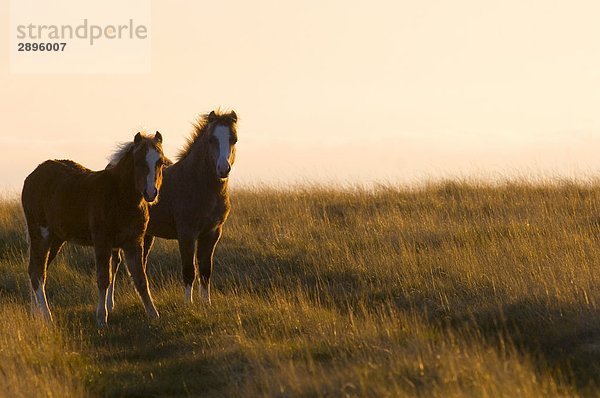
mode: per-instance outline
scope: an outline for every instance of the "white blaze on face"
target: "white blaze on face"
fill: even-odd
[[[220,125],[217,125],[214,131],[214,136],[217,138],[219,146],[219,156],[217,160],[217,174],[221,177],[227,177],[230,170],[229,158],[231,149],[230,142],[230,131],[228,127]]]
[[[41,235],[44,240],[48,238],[49,234],[49,229],[45,227],[40,227]]]
[[[149,170],[147,177],[146,186],[146,194],[151,198],[155,198],[157,191],[155,184],[156,170],[156,163],[162,156],[153,148],[148,150],[146,155],[146,159]]]

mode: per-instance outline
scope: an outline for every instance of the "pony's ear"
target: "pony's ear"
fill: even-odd
[[[141,141],[142,137],[140,132],[139,132],[135,135],[134,140],[134,144],[138,144]]]
[[[154,138],[156,142],[161,143],[162,143],[163,139],[162,136],[159,131],[156,131]]]
[[[234,123],[237,123],[238,119],[236,112],[232,110],[230,113],[230,116]]]
[[[215,111],[213,111],[215,110],[211,111],[208,117],[208,121],[210,122],[213,122],[217,117]]]

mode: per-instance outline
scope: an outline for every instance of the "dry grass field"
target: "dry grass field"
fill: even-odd
[[[22,213],[17,199],[0,201],[0,397],[143,396],[273,396],[277,397],[316,396],[536,397],[600,396],[600,184],[512,182],[494,185],[472,182],[445,182],[414,188],[381,187],[371,190],[337,190],[315,187],[290,190],[238,189],[232,193],[233,210],[216,253],[212,304],[184,305],[177,242],[159,240],[150,258],[149,278],[161,319],[149,323],[125,271],[119,274],[115,309],[105,330],[97,330],[94,314],[97,295],[91,249],[68,245],[49,270],[48,295],[56,322],[49,326],[30,316],[29,289],[26,271],[27,250]]]

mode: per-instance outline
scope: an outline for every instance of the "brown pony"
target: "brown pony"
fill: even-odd
[[[212,271],[214,251],[230,209],[228,190],[228,177],[235,159],[235,147],[237,140],[236,122],[237,118],[236,112],[223,113],[213,111],[198,119],[194,126],[195,130],[185,146],[179,154],[177,162],[165,168],[160,202],[150,208],[150,219],[144,240],[144,263],[145,265],[155,237],[178,240],[181,258],[186,300],[191,303],[193,289],[198,267],[200,284],[200,296],[210,303],[210,279]],[[113,263],[118,263],[119,252],[113,252]]]
[[[116,247],[124,250],[127,264],[148,316],[154,318],[158,317],[149,289],[143,259],[143,239],[148,221],[148,205],[156,202],[161,184],[164,159],[162,151],[162,136],[157,131],[153,138],[137,133],[133,142],[123,144],[111,159],[111,166],[105,170],[94,172],[70,160],[49,160],[39,165],[25,180],[22,195],[22,203],[26,219],[30,245],[29,260],[29,274],[33,291],[32,306],[38,308],[47,320],[52,320],[45,293],[46,272],[48,264],[55,258],[65,241],[94,247],[99,295],[99,301],[96,314],[98,323],[101,327],[107,323],[108,312],[112,310],[112,299],[107,303],[107,289],[114,280],[115,273],[111,272],[111,250]]]

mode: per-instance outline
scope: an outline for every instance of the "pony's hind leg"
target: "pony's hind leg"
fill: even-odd
[[[48,258],[47,263],[47,267],[50,265],[60,251],[64,243],[65,242],[61,240],[54,236],[52,236],[50,242]]]
[[[111,267],[110,263],[111,259],[111,249],[99,245],[95,245],[95,250],[97,274],[97,283],[99,294],[99,298],[96,315],[98,326],[102,327],[106,325],[108,317],[107,303],[108,289],[111,279]]]
[[[124,248],[125,260],[137,291],[144,305],[147,315],[151,318],[158,318],[159,316],[158,312],[155,307],[150,292],[145,267],[143,263],[143,249],[142,245],[132,244]]]
[[[45,281],[48,268],[62,247],[65,242],[55,237],[51,237],[50,240],[47,259],[45,262],[45,266],[43,272],[39,273],[45,276],[34,275],[31,279],[32,280],[31,301],[31,310],[32,314],[39,310],[46,320],[52,321],[52,316],[48,306],[45,291]],[[30,259],[30,269],[33,270],[40,268],[31,265],[31,257]],[[40,281],[36,287],[34,287],[34,280]],[[38,258],[38,261],[33,261],[37,264],[41,263]],[[41,250],[45,250],[45,242]],[[32,273],[30,270],[30,277]],[[36,274],[35,270],[33,273]]]
[[[196,267],[194,258],[196,250],[196,243],[194,238],[183,236],[179,236],[178,241],[182,265],[182,274],[185,287],[185,299],[189,304],[193,303],[193,287],[196,277]]]
[[[48,256],[50,249],[50,232],[46,226],[30,225],[28,228],[30,246],[29,255],[29,264],[28,269],[32,290],[32,309],[38,310],[46,321],[52,321],[52,316],[48,305],[45,291],[46,275]]]
[[[121,251],[117,249],[112,251],[111,260],[110,259],[111,272],[110,283],[108,288],[107,299],[107,307],[108,313],[112,312],[114,305],[115,301],[114,297],[115,293],[115,287],[116,279],[119,268],[122,261]]]

